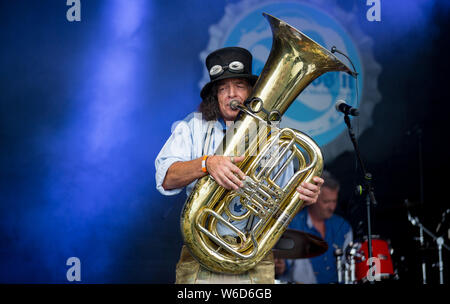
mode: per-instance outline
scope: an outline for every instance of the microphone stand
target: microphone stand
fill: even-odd
[[[424,205],[424,185],[423,162],[423,153],[422,146],[423,132],[421,126],[416,124],[412,129],[407,132],[407,135],[412,135],[416,134],[418,141],[418,153],[419,175],[420,206],[423,207]],[[424,252],[423,254],[423,250],[421,255],[422,267],[422,283],[427,284],[427,273],[426,269],[427,267]],[[423,231],[422,227],[419,227],[419,238],[418,238],[421,248],[424,249],[424,242]]]
[[[422,280],[423,284],[427,284],[426,273],[426,263],[424,253],[425,246],[424,245],[424,240],[423,229],[421,225],[419,228],[419,240],[422,251],[421,253],[422,267]],[[410,218],[410,217],[411,216],[407,217]],[[410,221],[412,222],[411,219]]]
[[[371,213],[371,206],[375,206],[376,202],[374,193],[372,185],[372,176],[366,169],[362,160],[356,138],[352,128],[349,116],[347,113],[345,113],[344,120],[348,128],[348,132],[354,148],[358,161],[363,173],[364,177],[363,182],[364,180],[364,191],[366,194],[367,223],[368,243],[368,251],[369,261],[373,262],[372,261],[373,251],[372,253],[372,248]],[[371,262],[370,269],[374,265]],[[371,283],[374,283],[372,279]]]
[[[424,202],[424,189],[423,168],[422,147],[422,130],[419,126],[415,130],[418,136],[418,143],[419,165],[419,172],[420,184],[419,182],[420,190],[420,203],[423,208]],[[422,251],[422,272],[423,284],[427,284],[426,275],[426,263],[424,254]],[[419,238],[422,249],[424,248],[423,228],[420,225],[420,238]]]
[[[416,132],[418,136],[418,141],[419,167],[419,171],[420,185],[419,183],[420,189],[420,203],[423,207],[424,201],[424,180],[423,167],[423,163],[422,134],[422,130],[420,127],[416,127]]]

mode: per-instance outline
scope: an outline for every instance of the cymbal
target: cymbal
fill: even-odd
[[[318,256],[324,253],[328,250],[328,243],[321,238],[311,234],[301,231],[293,229],[287,229],[272,250],[275,258],[286,259],[313,258],[312,257]]]

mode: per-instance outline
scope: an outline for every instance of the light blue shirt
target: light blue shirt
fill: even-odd
[[[209,148],[203,152],[208,129],[208,121],[202,119],[202,114],[198,112],[190,113],[184,120],[175,122],[172,126],[172,133],[155,160],[156,174],[156,187],[159,192],[164,195],[175,195],[181,192],[184,188],[165,190],[162,185],[168,169],[173,163],[180,161],[189,161],[207,155],[213,155],[215,151],[220,144],[224,135],[225,124],[218,121],[211,122],[213,126]],[[186,186],[186,193],[188,197],[197,181],[197,180]]]
[[[209,122],[201,118],[203,114],[195,112],[188,115],[184,120],[174,123],[172,129],[172,133],[158,155],[155,161],[156,172],[155,176],[156,180],[156,187],[159,192],[164,195],[175,195],[181,192],[184,188],[165,190],[162,185],[168,169],[173,163],[180,161],[187,161],[199,158],[205,155],[213,155],[222,141],[226,127],[223,120]],[[232,214],[238,216],[244,214],[247,210],[242,206],[238,197],[230,202],[229,208]],[[292,162],[276,183],[283,187],[293,174],[293,165]],[[188,197],[197,181],[197,180],[186,186],[186,193]],[[232,223],[241,230],[245,227],[246,221]],[[208,130],[211,135],[209,141]],[[208,128],[210,123],[213,128]]]

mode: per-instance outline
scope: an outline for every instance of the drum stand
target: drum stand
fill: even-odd
[[[335,246],[334,254],[336,258],[337,271],[338,279],[338,284],[356,284],[357,282],[356,278],[355,263],[355,258],[362,258],[362,256],[359,252],[360,244],[351,242],[346,248],[345,252],[339,247]]]
[[[436,243],[438,248],[439,268],[440,280],[440,284],[444,284],[444,277],[443,272],[444,266],[442,256],[442,247],[450,251],[450,247],[445,244],[444,241],[443,237],[438,237],[425,227],[423,225],[419,220],[418,217],[412,217],[408,210],[408,219],[411,223],[414,226],[418,226],[419,228],[420,237],[419,238],[422,245],[423,243],[423,232],[424,232],[430,236]],[[422,264],[423,278],[423,284],[426,284],[426,275],[425,270],[424,263]]]
[[[338,284],[342,284],[343,282],[343,275],[344,271],[343,270],[343,266],[344,266],[342,262],[343,251],[339,247],[335,246],[335,249],[334,254],[336,258],[336,262],[338,279]]]
[[[356,272],[355,265],[356,261],[355,261],[357,257],[360,258],[362,257],[358,252],[360,248],[359,244],[350,243],[348,247],[349,266],[348,267],[349,279],[349,283],[352,284],[356,284],[357,280],[356,279]]]
[[[353,131],[350,121],[349,115],[345,113],[344,120],[348,128],[348,132],[353,145],[355,150],[356,155],[364,177],[364,187],[359,186],[360,190],[360,193],[362,196],[363,190],[366,194],[366,200],[367,218],[368,248],[368,252],[369,260],[372,261],[372,242],[371,219],[371,207],[376,205],[376,202],[374,193],[373,188],[371,183],[372,179],[372,175],[368,172],[367,172],[363,162],[362,161],[356,138]],[[372,280],[369,282],[374,283],[374,281]],[[373,263],[370,268],[375,265]]]

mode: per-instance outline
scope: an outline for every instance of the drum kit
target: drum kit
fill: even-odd
[[[349,244],[344,248],[340,248],[333,244],[334,254],[336,260],[337,284],[367,284],[380,282],[384,283],[398,281],[400,277],[393,259],[394,250],[391,245],[390,240],[381,238],[379,235],[372,235],[371,238],[364,236]],[[282,259],[299,259],[315,257],[321,255],[327,251],[329,244],[319,237],[305,232],[292,229],[287,229],[273,249],[274,257]],[[445,244],[443,236],[439,236],[428,229],[421,223],[418,217],[414,217],[408,212],[408,219],[413,226],[418,227],[418,237],[414,239],[420,241],[421,248],[425,248],[424,243],[425,236],[430,237],[436,244],[433,250],[437,249],[438,262],[435,266],[439,268],[439,283],[444,284],[444,266],[443,249],[450,250],[449,246]],[[441,221],[436,229],[437,232],[441,232],[441,227],[447,222],[445,216],[450,213],[450,208],[443,213]],[[427,275],[426,263],[422,260],[422,283],[427,285]],[[372,258],[369,254],[369,238],[371,241]],[[450,239],[450,228],[447,228],[448,232],[448,239]]]
[[[388,282],[386,281],[398,280],[398,275],[394,268],[392,257],[393,250],[389,242],[376,235],[372,235],[372,258],[369,258],[368,249],[368,238],[366,237],[360,242],[351,242],[343,251],[341,248],[335,247],[334,253],[336,260],[338,279],[338,284],[356,284],[379,281]]]
[[[366,237],[360,242],[352,242],[343,250],[335,246],[335,251],[338,279],[337,283],[344,284],[356,284],[374,281],[381,281],[398,280],[398,275],[394,269],[392,258],[393,250],[390,245],[390,242],[383,239],[376,235],[372,235],[372,250],[373,256],[370,261],[368,251],[368,241]],[[272,250],[276,258],[285,259],[290,259],[309,258],[321,255],[328,250],[328,244],[321,238],[305,232],[292,229],[287,229],[276,245]]]

